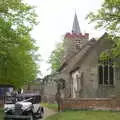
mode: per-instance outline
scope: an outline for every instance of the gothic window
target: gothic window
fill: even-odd
[[[99,61],[98,71],[99,75],[99,85],[106,85],[104,86],[108,85],[106,86],[112,86],[114,83],[114,72],[113,63],[111,59],[107,59],[109,60],[103,60]]]

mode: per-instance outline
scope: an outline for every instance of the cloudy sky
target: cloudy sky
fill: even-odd
[[[67,32],[71,32],[73,22],[75,11],[76,11],[78,18],[81,30],[84,34],[86,32],[90,34],[90,37],[94,37],[96,38],[100,37],[103,33],[105,31],[99,30],[95,30],[93,24],[88,24],[89,21],[84,19],[89,12],[97,11],[96,10],[100,8],[100,7],[103,2],[103,0],[26,0],[29,4],[37,6],[37,7],[35,10],[38,16],[38,20],[40,21],[39,25],[34,28],[31,34],[34,39],[36,39],[37,45],[40,47],[39,52],[41,55],[41,57],[40,68],[43,76],[47,74],[49,74],[50,70],[49,71],[50,66],[51,65],[47,64],[48,56],[49,58],[50,54],[55,47],[56,43],[61,41],[63,39],[63,35]]]

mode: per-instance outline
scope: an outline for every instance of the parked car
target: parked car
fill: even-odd
[[[44,109],[41,105],[40,107],[41,97],[39,94],[34,93],[30,93],[28,94],[21,94],[16,96],[15,98],[11,96],[11,102],[7,102],[9,101],[7,100],[4,106],[4,110],[5,114],[4,120],[37,120],[38,118],[42,118],[44,114]],[[10,98],[9,99],[10,101]],[[16,100],[13,100],[14,99]]]

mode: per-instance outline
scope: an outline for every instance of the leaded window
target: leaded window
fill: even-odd
[[[106,59],[108,60],[99,60],[98,70],[99,78],[99,85],[112,86],[114,85],[114,72],[113,61],[110,59]]]

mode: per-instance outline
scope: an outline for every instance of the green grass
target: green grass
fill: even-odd
[[[103,111],[66,111],[64,112],[58,113],[45,119],[46,120],[120,120],[120,112]]]
[[[3,120],[4,112],[3,114],[3,109],[0,109],[0,120]]]
[[[55,111],[57,111],[58,107],[58,105],[56,104],[42,103],[40,104],[45,107],[46,107]]]

